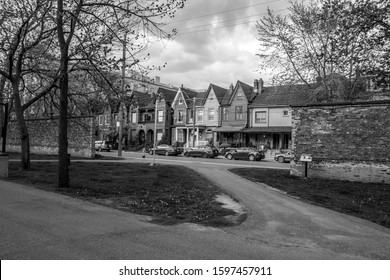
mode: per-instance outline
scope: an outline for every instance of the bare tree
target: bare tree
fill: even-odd
[[[384,55],[379,52],[383,44],[373,43],[372,39],[379,33],[374,27],[363,26],[359,13],[363,12],[355,1],[337,0],[324,0],[316,1],[312,0],[308,2],[290,2],[290,14],[286,16],[277,15],[268,9],[268,15],[259,21],[257,25],[261,53],[259,53],[261,70],[272,69],[279,73],[273,77],[276,82],[291,83],[304,83],[309,86],[317,80],[322,82],[322,95],[323,100],[354,99],[359,92],[363,89],[360,77],[363,69],[369,69],[373,61]]]
[[[31,100],[25,104],[21,103],[23,98],[22,94],[26,89],[28,76],[35,73],[38,59],[46,56],[47,50],[52,46],[51,41],[55,30],[50,19],[51,16],[49,12],[53,1],[45,0],[17,0],[11,1],[1,0],[0,3],[0,74],[2,77],[0,85],[0,89],[1,99],[4,99],[4,91],[5,79],[7,79],[12,89],[12,95],[10,99],[13,100],[14,108],[19,128],[22,148],[22,167],[27,170],[30,166],[29,136],[27,126],[23,114],[24,110],[42,96],[48,93],[55,86],[56,75],[49,71],[45,74],[47,77],[51,76],[51,83],[37,92]],[[44,42],[44,48],[41,42]]]
[[[167,16],[172,17],[175,11],[184,6],[184,1],[176,1],[172,0],[160,1],[128,0],[113,1],[109,0],[89,0],[69,1],[57,0],[57,34],[60,50],[60,80],[59,159],[59,187],[69,187],[69,173],[67,163],[68,144],[67,139],[67,129],[69,86],[69,63],[76,59],[78,64],[101,73],[100,69],[108,69],[118,61],[114,59],[107,62],[105,55],[104,42],[112,43],[116,41],[124,45],[131,58],[129,62],[130,66],[137,65],[140,61],[135,55],[147,47],[146,43],[149,36],[167,37],[170,35],[162,29],[161,19]]]

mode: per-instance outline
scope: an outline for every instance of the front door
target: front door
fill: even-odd
[[[276,149],[280,149],[280,134],[273,134],[273,147],[271,148]]]

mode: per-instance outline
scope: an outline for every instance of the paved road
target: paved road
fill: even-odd
[[[209,160],[162,157],[156,156],[156,163],[163,163],[187,165],[214,181],[240,200],[250,214],[246,222],[239,226],[221,229],[200,226],[192,224],[184,224],[172,226],[163,226],[149,223],[147,217],[119,211],[72,198],[19,185],[0,181],[0,259],[239,259],[390,259],[390,230],[363,220],[304,203],[267,187],[241,178],[227,171],[231,164],[252,165],[248,162],[232,162],[221,159]],[[151,162],[151,155],[144,159],[138,154],[124,152],[125,162]],[[269,166],[275,164],[282,169],[288,166],[272,162],[253,163],[253,164]]]

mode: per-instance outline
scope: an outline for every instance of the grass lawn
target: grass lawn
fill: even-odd
[[[386,227],[390,229],[390,184],[363,183],[326,179],[306,179],[293,177],[289,175],[289,171],[270,169],[244,168],[230,169],[230,171],[236,174],[255,182],[260,182],[281,190],[292,196],[297,197],[303,201],[330,209],[368,220]]]
[[[237,214],[232,210],[224,208],[221,203],[216,201],[215,197],[223,192],[207,179],[188,168],[179,166],[157,165],[152,167],[147,164],[138,163],[88,162],[72,162],[69,168],[71,185],[69,189],[57,189],[57,172],[58,166],[57,162],[31,162],[31,170],[25,171],[20,169],[20,161],[10,161],[9,174],[8,180],[29,185],[83,199],[125,211],[152,216],[155,222],[167,225],[184,222],[190,222],[213,226],[229,226],[235,223],[226,217]]]

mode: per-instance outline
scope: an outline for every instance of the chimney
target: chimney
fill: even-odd
[[[264,88],[264,83],[262,78],[260,78],[259,81],[258,86],[258,90],[259,94],[261,94]]]
[[[229,94],[232,94],[234,90],[234,87],[232,83],[229,88]]]
[[[254,81],[253,94],[256,95],[258,94],[259,90],[259,80],[255,79]]]
[[[259,93],[259,80],[255,79],[255,81],[253,83],[253,94],[256,95]]]

